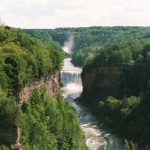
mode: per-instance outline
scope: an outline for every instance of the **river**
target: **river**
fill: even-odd
[[[74,100],[78,97],[79,97],[82,91],[82,87],[81,76],[82,69],[74,66],[71,61],[71,58],[68,58],[64,59],[64,66],[61,72],[61,80],[63,84],[62,92],[64,97],[76,110],[77,111],[80,122],[80,125],[85,135],[85,141],[89,149],[90,150],[105,150],[108,145],[110,146],[110,150],[116,150],[116,144],[118,148],[118,150],[124,150],[123,143],[121,139],[120,139],[115,135],[109,133],[96,119],[90,112],[87,108],[84,107],[78,102]]]

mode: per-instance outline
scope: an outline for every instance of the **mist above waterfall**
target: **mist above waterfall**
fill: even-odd
[[[71,54],[74,47],[74,39],[73,35],[69,35],[68,38],[64,43],[63,49],[66,53]]]

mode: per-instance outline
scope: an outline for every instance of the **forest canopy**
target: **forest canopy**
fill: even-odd
[[[24,145],[24,150],[34,150],[32,149],[40,150],[42,149],[47,150],[45,149],[52,150],[87,150],[86,146],[84,142],[84,137],[83,133],[80,128],[79,123],[75,109],[70,106],[67,102],[65,102],[63,98],[59,95],[55,98],[51,98],[46,96],[43,97],[43,92],[39,90],[34,92],[34,94],[30,100],[23,104],[22,110],[20,118],[21,118],[20,124],[22,131],[22,133],[21,138]]]
[[[0,29],[0,85],[5,88],[8,88],[17,89],[23,86],[24,84],[31,83],[36,80],[42,77],[47,76],[55,72],[55,71],[60,69],[63,63],[63,52],[60,51],[60,45],[55,46],[54,47],[55,43],[51,46],[46,46],[38,39],[33,38],[29,35],[23,32],[22,30],[8,27],[7,26],[5,27],[1,26]],[[53,43],[52,40],[51,43]]]
[[[51,30],[50,29],[30,30],[26,30],[29,32],[37,32],[37,31],[41,32],[45,32],[52,36],[53,40],[54,40],[58,42],[62,45],[63,45],[65,40],[67,40],[68,36],[71,35],[74,37],[74,43],[73,56],[72,54],[73,59],[73,63],[78,66],[83,66],[92,59],[96,55],[108,49],[113,49],[114,56],[116,59],[116,57],[124,55],[123,59],[126,63],[126,57],[128,57],[130,63],[132,63],[132,59],[134,61],[137,56],[140,52],[145,44],[150,41],[150,27],[125,27],[117,26],[115,27],[90,27],[70,28],[59,28]],[[142,57],[139,55],[137,60],[141,61]],[[119,50],[119,53],[115,52]],[[119,61],[121,60],[116,60]]]

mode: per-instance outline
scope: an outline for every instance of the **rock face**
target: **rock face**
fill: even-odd
[[[42,78],[38,81],[37,81],[30,85],[26,85],[25,87],[21,89],[18,95],[19,100],[19,104],[20,106],[27,100],[31,97],[34,90],[37,89],[41,88],[46,87],[47,91],[47,95],[49,96],[53,96],[52,97],[56,95],[57,92],[60,87],[60,73],[58,70],[56,73],[52,75],[45,78]]]
[[[21,108],[21,105],[31,97],[34,90],[37,89],[46,87],[47,89],[47,95],[52,97],[56,95],[57,92],[60,87],[60,72],[58,71],[54,74],[50,76],[45,78],[41,78],[40,80],[35,82],[30,85],[25,85],[25,87],[21,89],[19,93],[18,94],[19,104],[19,108]],[[22,150],[22,147],[20,143],[20,139],[21,129],[19,127],[9,128],[1,128],[0,126],[0,145],[6,145],[4,144],[12,145],[17,144],[17,149]]]
[[[83,70],[81,77],[82,77],[83,91],[92,92],[93,90],[93,92],[98,90],[99,91],[99,95],[101,95],[101,97],[105,96],[108,94],[113,96],[117,95],[117,90],[120,83],[119,79],[121,78],[121,74],[122,72],[120,67],[114,67],[104,66],[106,67],[101,67],[93,69],[88,69],[90,70],[84,69]],[[107,90],[107,94],[106,93]]]
[[[147,85],[150,80],[150,65],[146,64],[135,64],[137,65],[133,65],[113,66],[103,66],[95,68],[84,68],[81,75],[83,87],[83,92],[81,96],[81,100],[87,101],[86,100],[92,101],[93,99],[97,99],[97,101],[107,98],[108,96],[112,96],[117,98],[121,98],[124,96],[129,96],[133,95],[138,96],[138,94],[142,91],[143,93],[147,89]]]

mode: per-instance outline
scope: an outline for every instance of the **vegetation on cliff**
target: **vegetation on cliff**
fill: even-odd
[[[138,54],[143,44],[144,43],[149,40],[150,36],[150,28],[138,27],[93,27],[89,28],[84,28],[80,30],[80,28],[77,30],[75,34],[79,34],[77,45],[73,54],[73,63],[79,66],[83,66],[94,57],[99,53],[103,52],[107,49],[113,53],[114,57],[115,58],[112,59],[116,59],[115,57],[120,57],[121,60],[117,60],[117,61],[126,61],[132,62],[132,58],[134,60],[135,58]],[[120,53],[117,53],[118,48],[120,51],[121,49]],[[116,61],[116,60],[112,60],[112,61]],[[77,38],[76,36],[75,41]],[[107,60],[107,55],[106,58]],[[126,59],[127,56],[127,60]]]
[[[82,150],[86,149],[86,147],[84,143],[84,137],[79,125],[79,121],[77,117],[77,115],[74,109],[66,102],[65,102],[61,96],[57,96],[56,98],[51,98],[46,96],[45,97],[43,92],[39,91],[35,91],[34,94],[30,100],[23,104],[21,115],[21,124],[20,124],[22,131],[21,139],[25,150],[32,150],[34,149],[39,150],[43,149],[56,150]]]
[[[17,117],[19,113],[18,110],[17,106],[16,105],[16,98],[13,96],[8,95],[8,92],[4,90],[1,87],[0,90],[0,116],[1,120],[0,123],[0,127],[8,127],[8,128],[15,125],[16,122],[13,121],[16,120],[17,122]]]
[[[52,74],[56,72],[55,71],[60,69],[62,65],[63,59],[63,53],[59,50],[60,48],[56,49],[48,47],[47,47],[39,40],[33,38],[29,35],[23,32],[22,30],[5,26],[0,26],[0,115],[1,119],[0,123],[0,127],[15,128],[18,123],[17,116],[18,118],[18,110],[17,106],[18,100],[18,95],[17,95],[20,89],[21,88],[26,84],[30,84],[35,81],[41,78]]]
[[[98,103],[98,117],[111,129],[129,139],[132,140],[140,145],[146,145],[150,146],[149,143],[150,143],[149,139],[150,129],[149,112],[150,113],[148,109],[149,102],[146,102],[146,99],[139,97],[131,96],[127,98],[119,99],[114,98],[109,96],[106,100],[100,100]]]
[[[83,97],[87,100],[87,104],[92,109],[96,112],[98,118],[108,126],[109,128],[123,136],[125,138],[132,140],[140,145],[145,146],[147,145],[150,146],[150,142],[149,138],[150,132],[150,120],[149,116],[150,112],[149,108],[150,102],[149,104],[150,94],[150,59],[149,55],[150,51],[150,44],[148,42],[136,52],[133,48],[133,53],[129,53],[130,49],[128,49],[128,45],[124,50],[118,48],[114,50],[113,47],[100,52],[95,58],[88,62],[84,69],[84,73],[82,76],[84,82],[89,82],[85,79],[85,75],[95,69],[96,78],[89,91],[84,86]],[[108,84],[104,87],[97,84],[100,82],[105,75],[104,81],[101,82],[106,83],[106,79]],[[116,72],[116,68],[121,72],[117,74],[117,77],[113,73],[113,71]],[[107,75],[109,69],[113,70],[112,71],[112,77],[110,78],[111,75]],[[115,85],[116,89],[112,89],[110,86],[114,87],[114,85],[111,85],[112,83],[118,85]],[[116,78],[118,79],[116,83],[112,82],[112,80],[116,80]],[[106,67],[108,71],[104,71]],[[103,68],[102,71],[100,71],[100,68]],[[110,85],[108,80],[110,80],[111,83]],[[113,95],[109,94],[113,92]],[[93,80],[92,78],[89,80]],[[95,107],[97,110],[95,111]]]
[[[61,68],[63,60],[63,53],[58,50],[60,49],[48,48],[39,40],[37,40],[33,38],[19,29],[12,28],[5,26],[0,26],[0,85],[2,89],[0,91],[1,96],[0,99],[0,107],[2,107],[0,114],[3,121],[1,121],[0,125],[4,124],[4,126],[8,124],[12,124],[13,119],[12,115],[13,116],[15,109],[14,109],[16,104],[17,98],[15,98],[17,91],[26,84],[31,83],[36,80],[41,78],[41,77],[50,75]],[[12,121],[7,121],[9,120],[7,119],[12,120]]]

